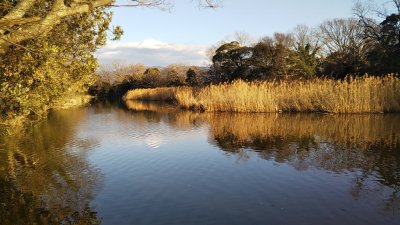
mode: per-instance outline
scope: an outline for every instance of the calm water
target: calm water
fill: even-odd
[[[49,118],[31,129],[25,134],[0,137],[0,224],[113,224],[287,224],[400,224],[400,115],[327,115],[305,114],[298,115],[278,114],[206,114],[177,111],[170,107],[131,102],[127,106],[129,110],[118,106],[97,105],[86,108],[53,112]]]

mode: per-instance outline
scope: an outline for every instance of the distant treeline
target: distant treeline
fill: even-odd
[[[237,35],[237,41],[224,43],[216,47],[212,55],[212,65],[210,72],[213,82],[223,82],[237,79],[256,80],[274,78],[282,79],[295,78],[311,78],[322,76],[342,79],[349,75],[355,76],[367,74],[381,75],[400,72],[400,1],[393,0],[396,12],[391,14],[360,2],[354,6],[355,18],[327,20],[314,29],[300,24],[291,33],[276,33],[271,37],[265,37],[255,43],[249,45],[247,35]],[[376,20],[368,17],[371,11],[377,12],[382,20]]]
[[[163,68],[159,68],[147,67],[143,64],[136,64],[126,65],[114,64],[107,67],[106,66],[100,67],[96,77],[96,83],[89,88],[89,93],[102,99],[106,98],[119,99],[129,90],[139,88],[171,87],[189,85],[203,85],[207,80],[209,75],[208,74],[209,70],[206,68],[195,66],[191,66],[183,64],[173,64]]]
[[[335,79],[343,79],[347,76],[359,76],[367,74],[377,76],[400,73],[400,1],[393,1],[397,13],[388,14],[380,13],[381,21],[368,18],[368,12],[372,10],[369,5],[356,4],[354,8],[355,18],[327,20],[314,29],[301,24],[289,33],[276,33],[271,37],[265,37],[256,42],[250,42],[247,34],[237,33],[235,41],[225,41],[210,49],[209,54],[211,65],[206,68],[192,67],[185,65],[172,65],[162,69],[154,68],[146,68],[142,65],[114,66],[111,70],[101,71],[97,82],[91,91],[99,93],[103,96],[112,95],[120,96],[130,89],[188,85],[193,86],[231,82],[238,79],[250,81],[277,80],[311,79],[321,77]]]

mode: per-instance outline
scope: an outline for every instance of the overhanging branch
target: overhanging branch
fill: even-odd
[[[22,25],[26,24],[40,21],[42,19],[39,17],[30,17],[28,18],[24,18],[8,19],[4,19],[0,20],[0,27],[12,27],[18,25]]]

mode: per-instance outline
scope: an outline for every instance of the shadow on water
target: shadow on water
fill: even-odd
[[[0,137],[0,212],[1,224],[99,224],[100,221],[90,203],[101,186],[102,180],[102,174],[88,163],[86,157],[87,152],[96,144],[96,140],[74,140],[75,133],[78,125],[86,116],[84,111],[79,110],[69,110],[51,113],[47,121],[43,121],[30,129],[26,133]]]
[[[187,128],[203,124],[209,126],[209,142],[228,154],[236,156],[238,160],[245,160],[255,157],[288,165],[300,171],[315,169],[341,174],[352,172],[356,174],[349,192],[354,198],[370,197],[372,195],[383,198],[385,203],[379,211],[385,214],[400,214],[400,114],[366,114],[344,115],[304,114],[274,114],[196,113],[181,111],[169,106],[161,106],[156,104],[130,101],[127,104],[127,108],[134,112],[134,116],[146,121],[147,116],[151,114],[151,122],[155,118],[168,124],[172,127]]]

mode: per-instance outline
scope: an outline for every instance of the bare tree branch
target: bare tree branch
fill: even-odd
[[[199,5],[202,7],[209,8],[215,8],[220,7],[222,6],[222,2],[219,0],[206,0],[202,1],[199,1]]]

